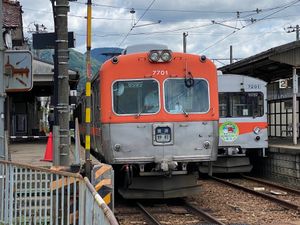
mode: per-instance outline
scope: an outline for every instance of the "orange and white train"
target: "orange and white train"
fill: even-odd
[[[97,76],[92,80],[92,116],[91,147],[103,161],[114,166],[117,187],[120,194],[126,198],[171,198],[191,195],[198,191],[197,178],[200,163],[215,161],[217,157],[218,143],[218,129],[219,113],[217,72],[214,64],[204,56],[175,52],[165,49],[154,49],[147,52],[133,53],[114,57],[103,64]],[[79,107],[84,116],[84,102],[80,102]]]
[[[215,173],[222,172],[226,173],[235,172],[248,172],[253,168],[249,160],[249,155],[259,153],[256,155],[264,156],[265,150],[268,146],[267,119],[267,92],[266,83],[262,80],[244,75],[230,74],[222,74],[218,76],[219,100],[219,110],[220,114],[219,129],[219,145],[218,160],[214,164],[213,170]]]

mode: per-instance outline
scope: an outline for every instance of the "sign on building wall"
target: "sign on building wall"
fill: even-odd
[[[33,85],[32,66],[32,55],[30,51],[18,50],[14,50],[10,51],[5,51],[4,58],[4,83],[6,91],[7,92],[18,92],[27,91],[31,90]]]
[[[284,88],[288,88],[288,83],[287,79],[280,79],[279,82],[279,88],[283,89]]]

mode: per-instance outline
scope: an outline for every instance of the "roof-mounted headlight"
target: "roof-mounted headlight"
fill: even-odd
[[[149,61],[152,62],[167,62],[171,61],[172,57],[172,52],[169,50],[151,50],[148,55]]]
[[[154,50],[152,50],[151,52],[150,50],[149,56],[149,60],[153,62],[158,62],[160,58],[160,55],[158,51]]]
[[[161,57],[162,61],[166,62],[171,61],[172,57],[171,52],[169,50],[165,50],[161,52]]]

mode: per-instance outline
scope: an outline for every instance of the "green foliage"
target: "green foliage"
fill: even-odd
[[[77,71],[80,75],[80,80],[77,88],[80,92],[85,86],[86,76],[86,55],[73,49],[70,49],[69,56],[69,69]],[[43,61],[53,64],[53,56],[54,50],[40,50],[38,55],[36,51],[35,57]],[[97,60],[92,58],[91,61],[92,71],[92,75],[95,75],[98,71],[102,63],[101,62]]]

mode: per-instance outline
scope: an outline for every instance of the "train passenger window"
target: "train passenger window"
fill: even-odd
[[[264,112],[263,103],[264,105],[263,97],[263,93],[257,92],[230,92],[226,93],[219,93],[219,107],[220,117],[259,117],[263,116]]]
[[[159,86],[157,81],[152,79],[148,79],[146,80],[130,80],[116,81],[113,85],[113,108],[115,113],[118,114],[130,115],[131,114],[151,114],[159,112]]]
[[[202,79],[194,79],[195,83],[192,87],[186,87],[184,79],[167,79],[164,84],[165,100],[165,107],[168,112],[173,114],[188,113],[201,113],[209,111],[209,101],[208,84],[206,80]]]

